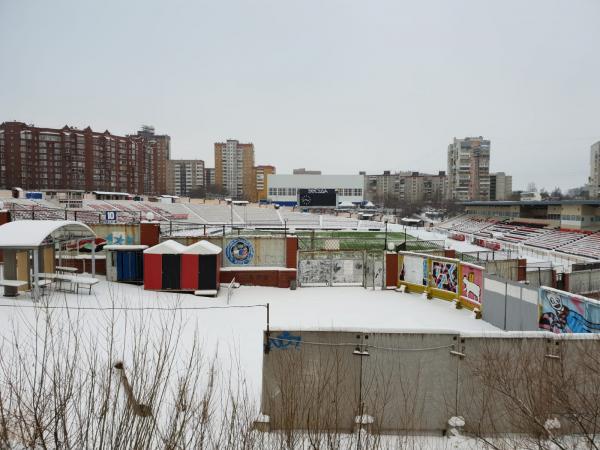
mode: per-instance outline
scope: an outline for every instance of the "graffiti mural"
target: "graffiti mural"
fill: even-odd
[[[406,254],[402,255],[401,254],[399,279],[408,283],[425,286],[427,285],[427,259],[417,255]]]
[[[254,248],[251,242],[245,239],[241,238],[231,240],[226,247],[225,254],[229,262],[236,265],[249,265],[254,257]]]
[[[475,302],[480,305],[482,304],[483,286],[483,269],[478,267],[464,264],[462,266],[461,295],[467,301]]]
[[[541,287],[539,296],[540,300],[540,309],[539,328],[543,330],[551,331],[555,333],[596,333],[600,332],[600,312],[597,304],[592,300],[573,294]]]
[[[293,335],[288,331],[285,331],[280,334],[274,338],[269,338],[269,344],[277,349],[286,350],[293,347],[297,350],[299,350],[302,342],[302,337]]]
[[[457,265],[456,263],[437,261],[432,261],[432,279],[433,287],[442,290],[455,293],[458,293],[458,280]]]

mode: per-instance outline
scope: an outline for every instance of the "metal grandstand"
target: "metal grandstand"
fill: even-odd
[[[281,229],[300,230],[321,229],[342,230],[346,229],[361,230],[380,230],[385,227],[384,223],[370,220],[361,220],[354,218],[304,213],[283,208],[277,209],[270,207],[204,204],[182,203],[169,203],[123,200],[83,200],[81,208],[65,208],[44,200],[22,199],[4,199],[4,205],[11,213],[13,220],[76,220],[90,225],[107,223],[134,224],[148,220],[161,222],[161,229],[170,234],[193,232],[199,230],[211,232],[227,226],[263,229]],[[114,212],[111,220],[107,221],[107,212]]]

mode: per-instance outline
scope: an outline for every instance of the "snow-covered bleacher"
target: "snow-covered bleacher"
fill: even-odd
[[[437,226],[444,230],[465,233],[469,233],[473,235],[488,234],[498,241],[535,247],[551,251],[556,251],[589,258],[600,259],[600,233],[592,233],[544,228],[538,225],[507,221],[497,221],[468,216],[459,216]]]
[[[593,258],[600,259],[600,233],[595,233],[586,235],[580,239],[561,246],[558,250],[562,252],[577,255]]]
[[[586,235],[576,232],[572,232],[557,230],[551,230],[546,233],[528,240],[525,242],[528,245],[549,250],[553,250],[581,239]]]

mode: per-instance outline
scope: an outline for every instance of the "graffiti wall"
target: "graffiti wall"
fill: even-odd
[[[398,283],[414,287],[417,292],[427,292],[427,295],[450,301],[460,300],[463,306],[473,309],[482,305],[485,268],[457,260],[423,253],[399,252],[398,259]],[[420,289],[416,286],[424,287]]]
[[[400,281],[402,281],[416,285],[427,286],[427,258],[423,255],[406,253],[401,255],[400,254],[399,268],[400,266],[399,277]]]
[[[458,264],[454,262],[435,260],[432,260],[432,267],[431,272],[432,276],[431,281],[434,288],[454,293],[457,293],[458,287]]]
[[[483,273],[484,269],[481,267],[463,263],[461,266],[461,287],[460,294],[462,299],[481,305],[483,300],[483,278],[484,280]]]
[[[133,225],[117,224],[113,225],[109,224],[93,224],[89,226],[97,234],[97,246],[96,250],[100,250],[101,244],[112,245],[135,245],[140,244],[140,230],[139,225]],[[99,241],[104,241],[103,243]]]
[[[555,333],[596,333],[600,332],[600,302],[577,295],[545,287],[541,287],[539,293],[539,328],[543,330],[551,331]]]

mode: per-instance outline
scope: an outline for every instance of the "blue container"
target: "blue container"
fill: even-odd
[[[143,251],[117,251],[117,281],[122,282],[143,282]]]

